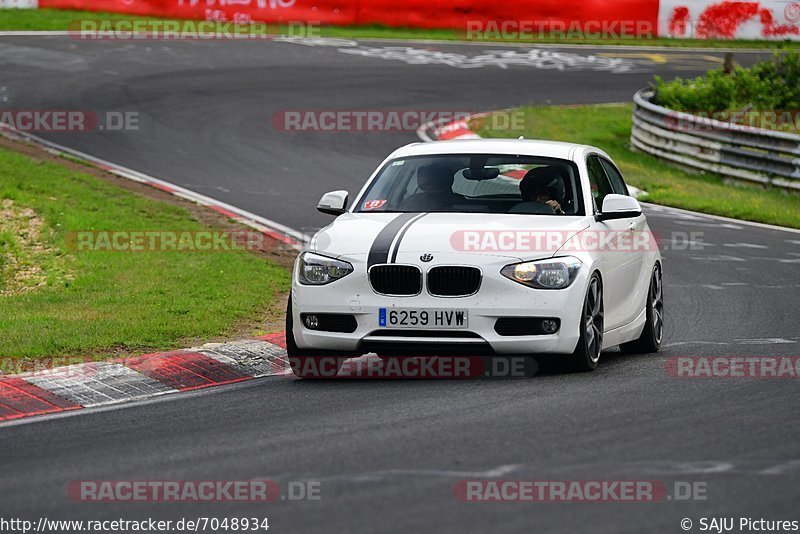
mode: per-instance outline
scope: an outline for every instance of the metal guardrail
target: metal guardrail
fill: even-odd
[[[644,88],[635,94],[631,143],[636,148],[657,157],[680,165],[711,172],[738,179],[772,185],[787,189],[800,191],[800,135],[757,128],[724,122],[672,110],[652,103],[653,91]]]

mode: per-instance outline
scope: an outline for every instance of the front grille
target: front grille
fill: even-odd
[[[375,265],[369,271],[369,275],[370,283],[374,291],[380,294],[402,296],[412,296],[420,293],[422,286],[422,277],[420,269],[414,266],[400,265]]]
[[[351,333],[357,329],[357,322],[354,316],[349,314],[304,313],[303,313],[301,313],[301,320],[304,326],[312,330],[332,332]],[[309,327],[305,322],[310,315],[317,319],[317,327]]]
[[[427,276],[427,282],[428,290],[432,295],[447,297],[466,296],[474,294],[478,291],[481,283],[481,271],[475,267],[453,266],[440,266],[430,269]]]
[[[494,329],[500,336],[520,336],[547,335],[542,328],[542,321],[549,320],[556,322],[556,333],[560,327],[560,320],[557,318],[533,317],[504,317],[498,319],[495,324]]]

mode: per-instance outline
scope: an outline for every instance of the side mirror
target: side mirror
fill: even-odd
[[[640,205],[637,200],[632,197],[616,194],[607,194],[604,199],[601,213],[596,215],[596,220],[601,221],[638,217],[643,213]]]
[[[317,208],[320,212],[332,215],[339,215],[345,212],[346,210],[348,199],[348,192],[344,190],[339,190],[326,193],[322,196],[318,204]]]

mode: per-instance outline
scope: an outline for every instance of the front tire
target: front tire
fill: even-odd
[[[651,276],[646,307],[646,322],[640,337],[633,341],[620,345],[620,350],[625,353],[641,354],[654,353],[660,349],[663,333],[664,308],[663,297],[663,282],[660,264],[656,263]]]
[[[593,371],[597,367],[602,347],[604,321],[602,283],[598,274],[593,272],[589,282],[581,313],[580,326],[580,338],[574,352],[567,359],[567,370],[577,372]]]

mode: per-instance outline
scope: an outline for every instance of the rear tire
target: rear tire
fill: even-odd
[[[580,327],[580,337],[574,352],[568,358],[566,362],[566,370],[574,372],[592,371],[597,367],[602,347],[604,321],[603,316],[603,302],[602,283],[598,274],[594,272],[590,278],[589,283],[581,312]]]
[[[663,335],[664,306],[663,299],[663,282],[660,264],[656,263],[651,276],[646,306],[646,322],[640,337],[636,340],[620,345],[620,350],[625,353],[632,354],[644,354],[657,352],[660,348]]]
[[[342,366],[346,357],[339,355],[325,355],[326,351],[300,349],[295,342],[293,331],[292,296],[290,291],[287,307],[285,323],[285,336],[287,356],[293,373],[300,379],[311,379],[334,378]]]

